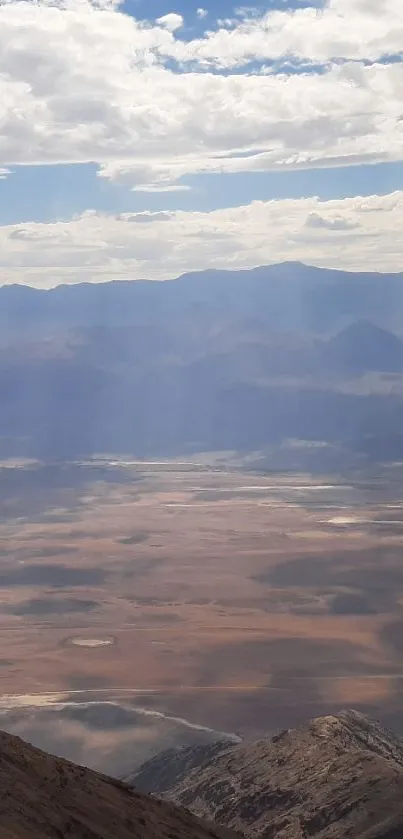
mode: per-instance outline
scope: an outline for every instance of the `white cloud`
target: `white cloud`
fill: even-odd
[[[126,222],[135,223],[140,223],[142,224],[147,223],[152,223],[158,221],[168,221],[172,219],[173,215],[171,212],[159,211],[155,212],[145,211],[144,212],[134,213],[133,214],[127,213],[122,214],[119,216],[117,216],[118,219]]]
[[[5,168],[0,168],[0,180],[3,180],[7,178],[11,173],[9,169]]]
[[[183,184],[175,183],[175,180],[189,171],[183,163],[176,169],[174,163],[164,163],[158,160],[150,161],[145,160],[134,163],[118,161],[111,161],[100,166],[98,173],[99,177],[132,187],[133,191],[144,192],[171,192],[186,191],[190,188]]]
[[[156,20],[157,25],[161,26],[165,28],[170,32],[174,32],[182,27],[184,23],[184,20],[182,16],[176,13],[169,13],[161,17]]]
[[[327,62],[335,59],[360,60],[364,59],[375,61],[386,55],[401,53],[403,40],[403,4],[398,0],[325,0],[323,7],[318,8],[316,4],[298,9],[272,10],[260,15],[255,8],[239,10],[241,19],[237,26],[230,31],[220,30],[207,33],[203,38],[193,41],[181,50],[186,60],[194,59],[222,67],[240,66],[249,61],[274,60],[290,56],[311,62]]]
[[[355,229],[359,226],[358,222],[350,220],[339,215],[331,216],[324,216],[314,210],[308,216],[305,223],[306,227],[339,231]]]
[[[189,43],[179,38],[177,30],[184,20],[173,12],[153,23],[137,21],[125,14],[115,0],[9,0],[0,7],[0,73],[3,85],[0,100],[0,165],[94,161],[102,165],[101,176],[123,181],[139,191],[184,189],[180,179],[195,173],[257,171],[285,167],[310,167],[367,161],[394,160],[403,158],[403,130],[402,113],[403,65],[330,64],[325,74],[276,75],[257,72],[246,75],[222,73],[216,69],[237,66],[251,58],[260,60],[290,55],[325,61],[334,54],[354,58],[377,56],[402,45],[403,4],[394,0],[329,0],[325,8],[267,13],[262,17],[246,9],[230,31],[223,27]],[[181,72],[176,73],[165,64],[175,58],[181,63]],[[202,67],[212,63],[216,72],[205,72]]]
[[[207,17],[208,15],[208,11],[204,8],[199,7],[196,11],[197,16],[201,19],[203,19]]]
[[[298,200],[256,201],[243,206],[206,212],[123,213],[112,216],[89,211],[67,222],[39,223],[0,226],[0,282],[22,282],[45,287],[62,282],[99,281],[121,278],[169,278],[186,271],[207,268],[240,268],[286,260],[298,260],[330,267],[354,270],[401,270],[401,232],[403,224],[403,191],[384,196],[359,197],[328,201],[311,198]]]

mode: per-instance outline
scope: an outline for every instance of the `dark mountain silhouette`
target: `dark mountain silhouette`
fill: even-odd
[[[148,791],[184,806],[201,816],[243,832],[245,836],[269,839],[395,839],[403,838],[403,742],[374,722],[352,710],[335,715],[316,719],[296,730],[285,731],[270,740],[236,745],[225,743],[167,752],[157,756],[144,765],[128,780],[139,789]]]
[[[123,783],[45,753],[14,736],[0,732],[0,785],[1,789],[0,828],[1,839],[231,839],[236,837],[232,832],[198,820],[187,812],[169,804],[164,804],[131,790]]]

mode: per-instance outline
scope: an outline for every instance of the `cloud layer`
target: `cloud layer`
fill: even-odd
[[[316,0],[311,7],[260,12],[252,9],[237,10],[231,19],[216,22],[203,7],[193,9],[193,24],[172,9],[155,21],[138,20],[126,14],[117,0],[0,0],[0,182],[14,165],[96,162],[99,176],[147,193],[189,189],[189,177],[197,174],[255,172],[403,160],[403,63],[400,52],[403,41],[403,3],[391,0],[325,0],[319,9]],[[0,226],[0,282],[26,282],[45,287],[61,282],[147,277],[158,279],[175,276],[185,271],[209,267],[245,267],[284,260],[296,260],[349,269],[399,270],[402,266],[400,240],[403,218],[403,192],[387,195],[322,202],[315,198],[261,202],[207,212],[165,212],[106,215],[91,210],[69,221],[46,224],[25,224]]]
[[[118,3],[108,0],[9,0],[0,5],[0,73],[2,88],[0,107],[0,165],[98,162],[102,177],[123,182],[138,190],[170,190],[184,187],[180,180],[195,173],[257,171],[289,167],[308,167],[403,159],[403,126],[402,115],[403,63],[382,63],[386,56],[395,55],[403,42],[403,4],[394,0],[329,0],[322,10],[311,8],[255,15],[249,13],[206,31],[201,38],[184,40],[182,16],[172,12],[154,22],[138,21],[123,13]],[[321,72],[275,72],[271,63],[280,60],[296,64],[300,61],[322,63]],[[203,21],[204,9],[194,16]],[[248,73],[238,72],[247,65]]]
[[[190,270],[206,268],[240,268],[286,260],[298,260],[330,267],[354,270],[399,270],[401,266],[401,231],[403,227],[403,191],[384,196],[360,197],[322,202],[315,198],[264,202],[258,201],[241,207],[205,212],[166,212],[105,215],[90,211],[68,222],[0,226],[0,282],[23,282],[46,288],[61,282],[142,278],[165,279]]]
[[[401,54],[403,41],[403,7],[399,0],[326,0],[321,8],[315,3],[310,7],[288,10],[272,10],[262,14],[251,14],[248,8],[238,19],[230,20],[223,26],[185,45],[176,44],[175,56],[187,61],[193,60],[226,68],[238,67],[252,61],[272,61],[288,57],[309,62],[325,63],[337,60],[366,60],[374,62],[384,57]]]

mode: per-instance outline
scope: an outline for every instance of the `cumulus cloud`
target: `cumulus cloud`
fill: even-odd
[[[163,211],[157,212],[150,212],[146,211],[141,213],[129,214],[128,213],[117,216],[118,219],[126,222],[146,224],[155,222],[168,221],[172,218],[172,213]]]
[[[312,62],[327,62],[335,59],[376,61],[382,57],[401,53],[403,33],[403,7],[399,0],[326,0],[319,9],[316,3],[295,9],[271,10],[261,14],[255,9],[244,8],[238,11],[242,20],[230,31],[212,31],[182,48],[182,54],[188,60],[192,58],[221,67],[232,67],[258,60],[276,60],[289,55]]]
[[[101,175],[143,191],[168,191],[187,188],[182,179],[195,173],[255,171],[401,159],[403,155],[403,130],[401,99],[403,64],[357,63],[360,58],[375,59],[394,51],[403,41],[403,5],[393,0],[329,0],[323,7],[271,12],[261,15],[245,8],[230,30],[217,26],[201,38],[187,41],[181,37],[182,16],[172,12],[153,22],[134,20],[113,0],[9,0],[0,7],[0,74],[2,79],[0,153],[0,165],[70,162],[98,162]],[[281,56],[329,62],[324,73],[281,74],[256,72],[229,74],[228,68]],[[346,63],[330,62],[333,56],[352,59]]]
[[[358,227],[358,223],[357,222],[339,215],[332,217],[330,216],[326,217],[315,211],[308,214],[305,224],[306,227],[339,231],[354,229]]]
[[[208,11],[204,8],[201,7],[196,10],[196,12],[197,16],[201,19],[203,19],[207,17],[208,13]]]
[[[176,13],[169,13],[161,17],[156,20],[156,23],[171,32],[174,32],[182,27],[184,23],[184,20],[182,16]]]
[[[327,201],[310,198],[297,200],[257,201],[242,206],[206,212],[183,212],[108,215],[89,211],[67,222],[39,223],[0,226],[0,282],[22,282],[44,287],[63,282],[140,278],[165,279],[186,271],[208,268],[241,268],[287,260],[299,261],[352,270],[401,270],[401,231],[403,223],[403,191],[384,196],[358,197]],[[312,219],[321,221],[312,225]]]

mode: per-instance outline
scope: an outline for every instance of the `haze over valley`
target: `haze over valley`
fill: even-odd
[[[286,263],[248,271],[207,271],[166,282],[129,282],[59,286],[47,292],[17,285],[0,288],[0,396],[3,408],[0,417],[0,456],[69,459],[107,452],[142,457],[178,456],[203,451],[234,450],[264,454],[267,467],[330,470],[403,458],[403,334],[401,330],[403,303],[403,274],[351,274]]]
[[[403,733],[401,706],[403,667],[401,639],[403,580],[400,557],[403,534],[403,468],[396,463],[341,475],[282,472],[251,466],[238,453],[222,452],[159,461],[101,457],[85,461],[49,463],[3,461],[0,474],[2,488],[0,629],[3,644],[1,726],[52,752],[118,776],[128,773],[162,749],[180,745],[259,738],[304,721],[309,717],[352,706],[377,717]]]
[[[403,6],[400,0],[258,0],[250,3],[150,0],[0,0],[0,839],[344,839],[403,839],[403,118]]]
[[[400,558],[403,535],[403,334],[400,327],[403,307],[403,275],[359,275],[286,264],[242,272],[204,272],[173,281],[80,285],[41,291],[18,285],[0,288],[1,500],[0,626],[3,643],[1,716],[3,727],[65,757],[120,776],[167,746],[259,737],[347,705],[374,714],[403,732],[401,697],[403,673],[401,634],[403,587]]]

